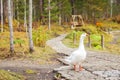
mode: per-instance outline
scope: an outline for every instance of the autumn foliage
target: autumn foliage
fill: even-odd
[[[96,26],[100,27],[104,24],[102,22],[96,22]]]

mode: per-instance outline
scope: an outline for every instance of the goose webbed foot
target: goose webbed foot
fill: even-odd
[[[83,67],[81,66],[79,66],[79,71],[82,71],[83,69]]]
[[[76,65],[74,65],[74,70],[77,71]]]
[[[83,70],[83,67],[80,65],[76,66],[78,65],[74,65],[74,70],[78,72]]]

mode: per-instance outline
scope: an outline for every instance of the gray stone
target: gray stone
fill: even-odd
[[[120,56],[118,55],[109,54],[108,52],[91,51],[87,51],[87,57],[85,61],[82,65],[83,65],[84,69],[83,71],[77,72],[73,70],[73,67],[70,68],[69,66],[63,66],[59,68],[57,68],[54,70],[61,74],[61,76],[65,78],[65,79],[72,80],[120,80]],[[65,37],[68,34],[64,34],[60,36],[58,36],[58,37],[48,41],[47,42],[46,44],[51,47],[59,53],[61,53],[66,55],[70,55],[72,51],[76,50],[75,49],[69,48],[65,46],[62,42],[62,41]],[[64,62],[64,59],[60,59],[58,60],[62,62],[62,63],[66,64],[68,64]]]

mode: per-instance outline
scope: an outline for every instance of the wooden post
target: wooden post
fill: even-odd
[[[73,44],[76,44],[76,33],[74,31],[73,36]]]
[[[101,46],[103,50],[104,48],[104,37],[105,36],[101,35]]]
[[[88,37],[88,47],[91,48],[91,43],[90,34]]]

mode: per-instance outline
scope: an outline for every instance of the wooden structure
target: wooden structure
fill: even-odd
[[[84,25],[84,23],[83,19],[81,15],[72,15],[71,24],[71,29],[73,29],[78,26],[79,27]]]

